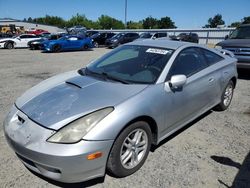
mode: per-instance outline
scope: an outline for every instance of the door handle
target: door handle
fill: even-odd
[[[209,78],[209,80],[208,80],[210,83],[214,81],[214,78]]]

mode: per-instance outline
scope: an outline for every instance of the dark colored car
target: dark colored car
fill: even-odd
[[[244,24],[234,30],[228,37],[228,35],[224,38],[227,39],[223,41],[216,44],[216,48],[222,48],[230,51],[234,53],[235,57],[238,59],[237,66],[238,68],[245,69],[250,69],[250,24]]]
[[[27,44],[30,49],[33,50],[40,50],[44,47],[41,45],[43,45],[42,43],[47,40],[56,40],[66,35],[67,34],[61,33],[60,34],[56,34],[45,36],[43,38],[36,40],[34,40],[27,43],[29,44]]]
[[[86,32],[86,36],[90,37],[94,35],[95,34],[100,33],[97,31],[93,30],[89,30]]]
[[[91,37],[93,41],[93,46],[98,48],[100,44],[101,45],[104,45],[106,40],[114,36],[116,34],[114,33],[110,33],[104,32],[106,33],[97,33],[91,36]]]
[[[199,43],[199,38],[198,34],[194,33],[180,33],[179,35],[175,36],[171,36],[171,39],[174,40],[182,41],[186,42]]]
[[[105,43],[107,47],[112,48],[114,48],[122,44],[123,44],[134,41],[134,40],[139,38],[139,34],[137,33],[120,33],[115,35],[111,38],[109,39],[107,39]]]
[[[12,34],[0,33],[0,39],[6,38],[10,38],[14,36]]]

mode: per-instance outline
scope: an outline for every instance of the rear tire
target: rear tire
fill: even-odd
[[[61,46],[57,44],[55,44],[52,49],[53,52],[60,52],[61,50]]]
[[[14,44],[10,42],[8,42],[5,44],[5,48],[8,49],[13,49],[14,48]]]
[[[217,111],[223,111],[227,109],[230,105],[232,100],[234,89],[234,84],[232,80],[230,80],[223,92],[221,97],[221,101],[214,109]]]
[[[141,122],[136,122],[130,125],[123,130],[120,134],[115,141],[110,153],[107,164],[107,170],[112,176],[117,177],[124,177],[132,174],[141,168],[145,161],[148,155],[151,145],[152,139],[152,135],[151,130],[149,126],[146,122],[140,121]]]

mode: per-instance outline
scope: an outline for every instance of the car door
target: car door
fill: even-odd
[[[29,35],[22,35],[17,38],[18,40],[16,43],[16,47],[27,47],[28,39]]]
[[[79,39],[77,37],[73,36],[71,37],[69,37],[65,42],[65,44],[64,48],[67,49],[74,49],[79,48],[80,44]]]
[[[165,130],[163,134],[170,131],[175,129],[201,114],[206,110],[211,108],[211,99],[214,95],[214,91],[216,87],[215,82],[215,78],[212,79],[211,74],[207,71],[208,65],[205,58],[201,53],[198,48],[194,47],[190,47],[183,50],[179,53],[172,65],[170,69],[166,80],[165,91],[165,103],[166,109],[165,114],[166,114],[165,118],[166,125]],[[171,77],[175,75],[179,75],[181,74],[187,76],[187,81],[185,85],[181,88],[173,89],[169,86]]]

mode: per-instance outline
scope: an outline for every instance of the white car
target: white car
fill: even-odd
[[[39,39],[41,38],[37,36],[32,34],[24,34],[11,38],[5,38],[0,40],[0,48],[12,49],[15,48],[23,48],[28,47],[27,43],[30,41]]]

